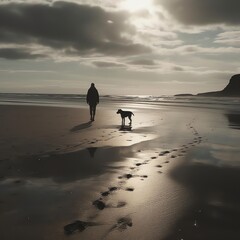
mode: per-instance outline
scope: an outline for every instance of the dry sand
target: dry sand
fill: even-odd
[[[239,161],[240,137],[238,115],[220,110],[167,106],[159,107],[141,104],[126,105],[122,103],[97,107],[96,122],[89,122],[88,108],[71,108],[28,106],[0,106],[0,121],[1,127],[0,146],[1,150],[0,163],[0,239],[9,240],[41,240],[84,239],[88,240],[105,239],[157,240],[162,239],[239,239],[240,188],[238,184],[240,179]],[[115,114],[119,106],[134,112],[132,127],[121,128],[119,115]]]

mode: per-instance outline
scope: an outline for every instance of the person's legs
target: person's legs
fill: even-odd
[[[88,105],[90,106],[90,111],[91,121],[94,121],[94,119],[96,111],[96,104],[92,104]]]
[[[93,115],[93,121],[94,121],[96,110],[96,105],[95,103],[92,107]]]
[[[90,112],[90,119],[92,122],[93,118],[93,105],[90,104],[89,106]]]

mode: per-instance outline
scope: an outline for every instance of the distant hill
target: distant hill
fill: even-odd
[[[218,96],[227,97],[240,97],[240,74],[237,74],[232,76],[228,84],[223,90],[219,91],[210,92],[200,93],[196,95],[198,96],[213,96],[220,97]]]

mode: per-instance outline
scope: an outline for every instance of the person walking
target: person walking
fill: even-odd
[[[89,88],[87,93],[86,100],[87,104],[89,104],[90,112],[90,120],[93,121],[94,121],[96,111],[96,107],[99,102],[99,95],[98,91],[95,87],[95,84],[93,83],[91,83],[91,87]]]

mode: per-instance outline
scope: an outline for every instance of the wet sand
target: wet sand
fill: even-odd
[[[240,189],[239,185],[240,148],[239,113],[213,109],[150,105],[121,103],[104,105],[98,108],[95,122],[89,122],[88,108],[72,108],[0,105],[1,114],[0,119],[1,128],[0,145],[1,152],[0,161],[0,239],[9,240],[22,239],[26,240],[35,239],[87,239],[154,239],[239,239],[240,233],[238,221],[240,214]],[[115,112],[120,106],[135,113],[132,126],[120,127],[121,119]]]

